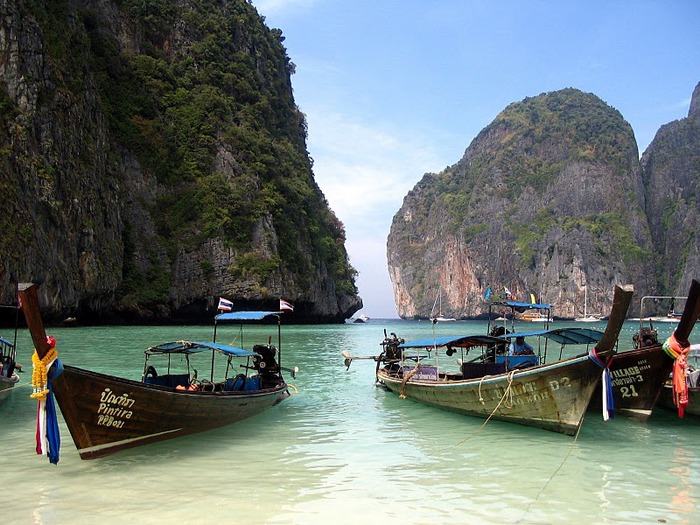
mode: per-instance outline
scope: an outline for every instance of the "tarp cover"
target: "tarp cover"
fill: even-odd
[[[227,312],[215,316],[215,321],[250,321],[261,320],[269,316],[278,316],[282,313],[278,311],[238,311],[234,312]]]
[[[486,335],[462,335],[460,336],[448,336],[428,338],[410,341],[400,344],[397,348],[424,348],[448,346],[457,347],[464,347],[483,346],[485,345],[503,343],[502,339]]]
[[[523,309],[523,311],[527,309],[551,309],[552,305],[548,304],[532,303],[527,302],[507,301],[501,301],[492,303],[492,305],[503,305],[511,307],[517,309]]]
[[[586,344],[597,343],[602,337],[603,331],[587,328],[558,328],[556,329],[544,330],[514,333],[511,333],[500,336],[503,339],[512,339],[518,337],[543,337],[563,345],[572,344]]]
[[[179,341],[165,343],[149,348],[148,352],[154,354],[167,354],[171,353],[182,354],[189,354],[201,352],[205,350],[214,350],[226,355],[237,357],[247,357],[256,355],[256,353],[251,351],[228,345],[217,343],[201,342]]]

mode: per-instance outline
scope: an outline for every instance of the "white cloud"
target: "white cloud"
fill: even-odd
[[[314,160],[314,176],[333,210],[346,227],[347,247],[351,263],[359,272],[357,284],[368,315],[378,317],[396,317],[386,258],[386,242],[392,219],[407,192],[415,186],[425,172],[438,171],[447,165],[439,150],[437,134],[424,134],[408,130],[399,130],[394,126],[363,121],[359,118],[314,108],[307,113],[309,125],[309,151]],[[459,159],[450,159],[450,165]]]

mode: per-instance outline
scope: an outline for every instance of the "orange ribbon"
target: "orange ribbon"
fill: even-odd
[[[674,403],[678,408],[678,414],[680,418],[684,417],[685,406],[689,404],[688,389],[686,378],[687,364],[687,359],[690,345],[687,341],[684,345],[676,339],[675,334],[672,334],[663,345],[663,349],[668,355],[674,359],[672,378],[673,396]]]

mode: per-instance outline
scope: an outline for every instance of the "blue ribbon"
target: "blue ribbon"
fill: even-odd
[[[602,380],[602,389],[604,389],[603,396],[603,410],[607,410],[609,418],[614,419],[614,403],[613,390],[610,371],[607,365],[598,357],[596,349],[595,347],[589,352],[588,356],[596,365],[603,369]],[[607,398],[607,405],[606,401]]]
[[[60,360],[56,359],[47,378],[47,387],[49,391],[46,398],[46,435],[49,446],[48,456],[50,463],[57,464],[59,460],[60,444],[60,435],[54,397],[52,387],[52,381],[62,373],[64,369]]]

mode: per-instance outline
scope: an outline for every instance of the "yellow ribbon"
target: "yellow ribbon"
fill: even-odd
[[[55,348],[51,348],[41,360],[35,348],[32,358],[33,367],[32,378],[33,393],[29,397],[44,401],[49,392],[47,387],[48,377],[48,365],[57,358],[58,354],[57,350]]]

